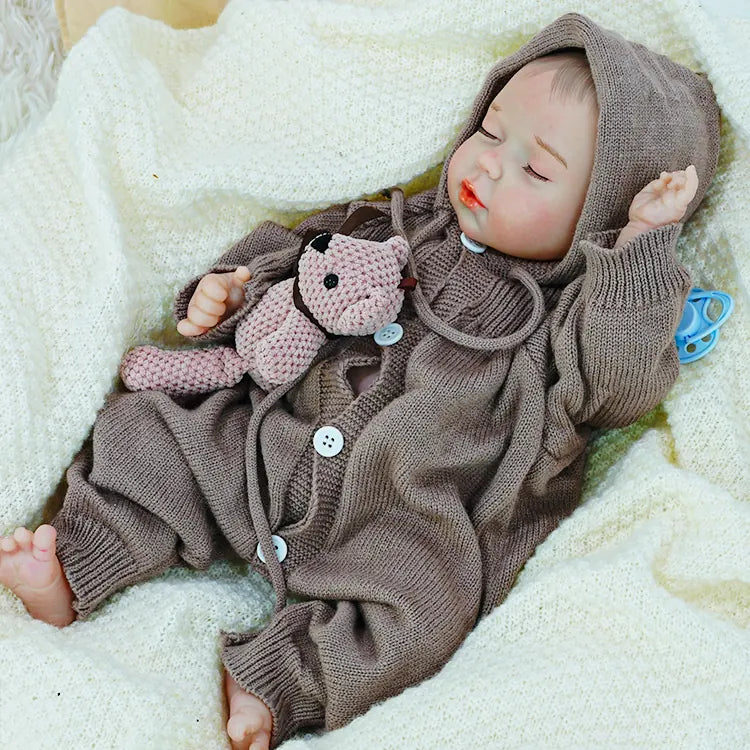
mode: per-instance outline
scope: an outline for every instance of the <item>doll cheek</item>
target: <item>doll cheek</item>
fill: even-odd
[[[492,221],[492,229],[510,244],[533,247],[548,240],[551,232],[555,232],[557,225],[555,219],[554,212],[542,207],[531,207],[529,201],[520,200],[503,206],[502,212],[494,215]]]
[[[528,227],[530,232],[534,235],[543,235],[548,233],[556,227],[560,223],[559,213],[552,208],[543,203],[536,202],[532,199],[518,206],[518,210],[517,214],[522,222]]]
[[[448,178],[453,184],[457,184],[465,176],[464,172],[468,171],[471,161],[471,150],[469,142],[464,142],[454,153],[449,162],[448,169]]]
[[[458,182],[457,175],[459,165],[455,155],[448,164],[447,182],[448,188],[450,193],[454,193]]]

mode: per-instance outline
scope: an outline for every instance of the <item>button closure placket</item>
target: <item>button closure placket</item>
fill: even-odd
[[[278,561],[281,562],[287,557],[288,548],[286,542],[280,535],[272,535],[271,537]],[[256,553],[261,562],[266,563],[266,559],[259,542],[256,548]]]
[[[403,327],[398,323],[391,323],[378,330],[374,335],[374,339],[377,344],[381,346],[389,346],[398,342],[403,336]]]
[[[343,434],[334,426],[326,425],[319,428],[315,433],[313,437],[313,444],[317,453],[325,457],[332,457],[338,455],[343,448],[344,444]]]

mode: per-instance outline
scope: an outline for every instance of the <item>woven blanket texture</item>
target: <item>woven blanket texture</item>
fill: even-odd
[[[552,534],[527,564],[506,601],[481,622],[442,671],[333,733],[292,738],[283,748],[399,750],[430,748],[750,748],[750,370],[746,348],[750,337],[748,217],[750,202],[750,20],[719,23],[695,0],[621,3],[549,0],[231,0],[214,27],[181,32],[118,8],[107,12],[66,57],[50,112],[0,158],[0,215],[3,292],[0,296],[0,534],[48,518],[47,504],[115,382],[121,356],[135,344],[182,345],[170,316],[173,294],[264,218],[292,226],[309,212],[405,183],[411,192],[431,186],[490,66],[570,9],[709,76],[724,116],[718,173],[707,198],[680,238],[678,252],[701,288],[725,290],[736,304],[713,353],[684,369],[665,402],[635,425],[596,436],[581,507]],[[6,748],[227,749],[218,633],[260,627],[272,611],[271,587],[240,565],[222,561],[203,574],[180,568],[115,594],[88,620],[61,630],[31,619],[15,596],[0,589],[0,746]]]

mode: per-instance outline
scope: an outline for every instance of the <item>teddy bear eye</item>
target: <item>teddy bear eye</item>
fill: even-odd
[[[338,284],[339,280],[337,274],[329,274],[325,276],[323,281],[324,285],[327,289],[331,289],[335,288]]]

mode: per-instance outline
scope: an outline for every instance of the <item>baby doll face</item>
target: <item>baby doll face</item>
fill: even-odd
[[[531,63],[519,70],[496,96],[485,115],[481,127],[456,150],[449,164],[447,183],[449,197],[462,230],[468,237],[509,255],[536,260],[560,259],[569,249],[586,195],[594,159],[598,112],[589,102],[550,100],[550,85],[557,69],[556,65]]]

